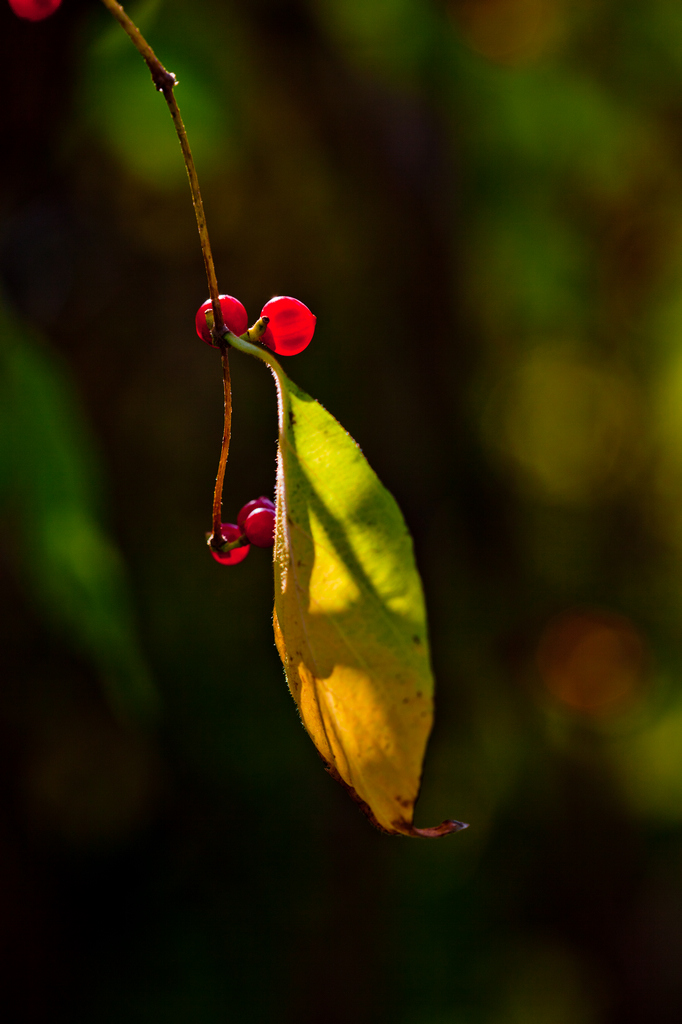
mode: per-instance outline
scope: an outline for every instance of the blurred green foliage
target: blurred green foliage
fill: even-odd
[[[168,110],[149,86],[149,72],[128,38],[106,11],[102,9],[97,20],[98,31],[87,47],[79,93],[83,106],[83,116],[95,135],[99,135],[128,169],[155,190],[182,187],[186,179],[184,163],[177,160],[177,138],[168,128]],[[155,45],[163,50],[165,60],[174,68],[177,79],[182,82],[183,115],[190,129],[194,158],[205,173],[215,172],[230,159],[234,132],[229,106],[219,100],[220,75],[205,55],[206,37],[211,26],[203,24],[187,10],[175,19],[174,31],[164,32],[165,22],[159,0],[151,0],[132,12],[139,20],[141,31],[155,30]]]
[[[0,168],[0,258],[8,305],[0,329],[0,478],[4,529],[0,544],[3,768],[0,807],[0,944],[7,1019],[33,1021],[295,1021],[299,1024],[670,1024],[682,1013],[682,326],[682,19],[678,0],[193,0],[155,0],[131,10],[180,82],[177,91],[199,167],[221,286],[256,313],[270,294],[296,294],[318,314],[317,336],[291,373],[347,427],[406,513],[424,578],[437,683],[437,717],[416,824],[452,814],[472,827],[442,842],[402,841],[374,833],[322,769],[286,691],[271,632],[272,565],[261,551],[230,573],[213,563],[204,547],[221,425],[219,365],[192,330],[206,288],[184,172],[166,110],[136,54],[94,0],[65,0],[57,16],[32,26],[0,8],[5,157]],[[273,488],[276,426],[273,386],[262,368],[234,353],[234,434],[224,510],[231,519],[246,500]],[[150,674],[161,695],[157,725],[143,727],[132,712],[151,702]]]
[[[15,545],[12,566],[46,619],[46,626],[59,628],[97,669],[116,713],[147,717],[154,708],[157,700],[133,625],[131,603],[121,558],[101,524],[102,509],[96,481],[99,475],[88,427],[63,370],[43,346],[0,305],[2,404],[1,442],[2,491]]]

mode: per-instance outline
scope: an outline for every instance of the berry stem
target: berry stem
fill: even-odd
[[[229,331],[222,336],[214,335],[220,346],[223,371],[224,397],[224,425],[220,457],[214,492],[212,520],[212,533],[208,542],[210,547],[224,551],[224,539],[221,532],[222,514],[222,500],[225,470],[228,456],[231,433],[231,380],[227,349],[228,342],[241,341]],[[263,317],[244,333],[243,338],[259,340],[266,328],[270,319]],[[260,352],[260,347],[244,341],[248,348],[243,350]]]
[[[221,529],[222,515],[222,500],[225,472],[229,450],[231,431],[231,379],[226,342],[221,338],[221,359],[223,371],[224,406],[224,423],[220,457],[214,492],[212,520],[212,534],[209,540],[209,545],[219,550],[224,543]]]

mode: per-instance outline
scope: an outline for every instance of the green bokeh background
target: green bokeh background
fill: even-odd
[[[472,823],[466,832],[435,842],[379,835],[324,771],[297,718],[271,638],[272,565],[261,550],[230,571],[215,564],[204,547],[222,422],[219,360],[194,334],[193,316],[207,291],[184,170],[167,111],[131,45],[96,0],[68,0],[44,23],[23,22],[0,0],[0,270],[0,1013],[6,1021],[82,1024],[677,1024],[682,1014],[682,9],[678,0],[145,0],[130,11],[179,82],[177,90],[202,182],[221,290],[239,296],[254,319],[271,294],[295,294],[318,314],[315,342],[285,369],[344,423],[401,506],[413,533],[429,610],[439,702],[416,824],[456,817]],[[273,487],[276,421],[273,383],[261,365],[234,353],[234,430],[225,497],[226,516]]]

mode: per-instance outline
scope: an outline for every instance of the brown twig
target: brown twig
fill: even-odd
[[[174,88],[177,83],[175,75],[164,67],[137,27],[117,0],[101,0],[127,33],[149,68],[153,82],[157,90],[162,93],[167,104],[178,136],[189,181],[206,273],[213,314],[213,337],[221,352],[224,392],[224,429],[213,506],[213,533],[212,544],[219,545],[222,541],[220,528],[223,485],[231,433],[231,380],[227,349],[223,336],[226,330],[219,298],[218,285],[198,178],[186,131],[174,93]]]
[[[224,401],[224,425],[221,450],[213,500],[212,529],[212,535],[209,542],[212,547],[218,548],[224,541],[221,530],[222,512],[222,498],[225,472],[228,454],[231,429],[231,379],[227,350],[224,346],[221,352],[223,375]]]
[[[219,299],[218,286],[198,178],[186,131],[173,90],[177,82],[175,75],[167,70],[159,60],[150,46],[117,0],[103,0],[104,4],[122,26],[145,61],[150,71],[153,82],[157,90],[162,93],[167,103],[179,140],[188,176],[199,234],[214,317],[215,332],[219,337],[226,331]]]

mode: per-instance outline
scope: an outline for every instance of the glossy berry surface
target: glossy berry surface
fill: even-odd
[[[255,510],[259,508],[265,508],[270,510],[274,513],[275,509],[275,505],[270,499],[265,496],[260,497],[252,500],[243,506],[238,515],[237,523],[239,527],[243,529],[245,521],[250,514]]]
[[[9,0],[10,6],[16,15],[24,19],[35,21],[43,20],[55,12],[61,3],[61,0]]]
[[[271,509],[264,507],[260,507],[253,510],[245,519],[243,527],[244,532],[249,542],[259,547],[270,547],[274,544],[275,512]]]
[[[221,295],[219,298],[224,320],[228,329],[238,336],[244,333],[248,326],[248,316],[244,306],[238,299],[228,295]],[[198,336],[206,343],[215,348],[205,316],[206,311],[212,309],[210,298],[200,306],[195,318],[195,325]]]
[[[250,545],[246,543],[227,552],[223,553],[210,548],[213,558],[222,565],[235,565],[244,560],[249,553]],[[236,540],[243,535],[241,529],[235,524],[223,523],[221,526],[222,535],[226,541],[231,542]]]
[[[276,353],[282,355],[295,355],[304,350],[312,339],[317,319],[304,304],[295,298],[287,296],[277,296],[267,302],[261,312],[261,317],[267,316],[270,321],[261,339],[262,343]]]

